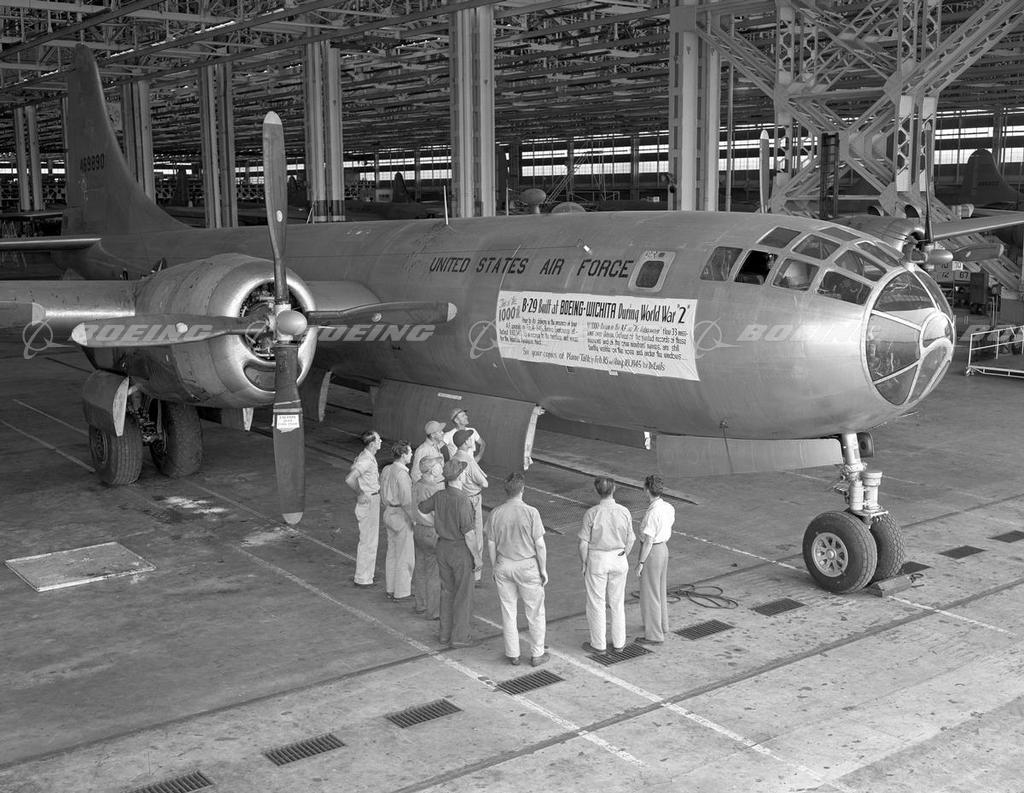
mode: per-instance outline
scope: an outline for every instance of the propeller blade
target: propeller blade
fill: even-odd
[[[759,138],[759,192],[760,212],[765,213],[769,211],[769,206],[771,183],[771,144],[767,131],[763,130]]]
[[[82,346],[92,348],[128,348],[158,346],[203,341],[226,335],[258,335],[267,329],[267,322],[264,318],[173,314],[151,314],[118,317],[81,323],[72,330],[70,339]]]
[[[273,407],[273,437],[277,485],[282,514],[286,523],[292,526],[301,520],[304,510],[304,443],[303,412],[297,383],[298,369],[298,343],[280,342],[274,345],[275,362],[275,401]]]
[[[284,255],[287,223],[287,185],[285,151],[283,127],[280,117],[275,112],[271,111],[265,115],[262,129],[265,205],[274,261],[275,304],[287,303],[288,293],[285,271]]]
[[[316,310],[308,312],[306,316],[310,325],[326,326],[374,323],[397,324],[443,324],[452,321],[458,312],[454,304],[445,302],[403,301],[370,304],[337,310]]]

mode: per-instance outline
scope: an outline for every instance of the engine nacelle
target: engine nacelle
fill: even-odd
[[[265,315],[273,310],[273,263],[241,254],[224,254],[176,266],[150,276],[141,281],[136,300],[136,314],[171,314],[252,317],[254,333],[244,336],[223,336],[209,340],[155,347],[93,351],[99,367],[129,373],[152,397],[214,407],[250,407],[273,402],[275,367],[270,334],[265,332]],[[316,308],[310,290],[299,277],[289,271],[288,282],[292,307],[304,312]],[[312,365],[316,342],[315,333],[308,333],[299,348],[299,383]],[[113,354],[113,360],[103,361],[105,351]]]

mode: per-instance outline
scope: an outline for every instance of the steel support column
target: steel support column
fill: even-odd
[[[201,145],[202,156],[204,201],[207,227],[213,228],[237,226],[237,193],[234,176],[234,152],[232,70],[230,64],[216,64],[199,68]]]
[[[342,130],[342,108],[339,53],[326,41],[306,45],[304,79],[306,146],[306,170],[310,194],[312,222],[344,221],[344,172]]]
[[[124,85],[121,92],[122,120],[124,133],[123,146],[125,155],[134,176],[148,196],[155,199],[155,176],[154,171],[149,80],[142,80]]]
[[[451,13],[449,49],[451,94],[451,126],[454,214],[462,217],[493,216],[495,211],[494,55],[493,6],[488,5]]]

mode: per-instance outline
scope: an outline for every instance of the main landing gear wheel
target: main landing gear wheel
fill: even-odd
[[[101,430],[95,426],[89,425],[89,448],[94,467],[101,481],[108,485],[124,485],[134,483],[140,476],[142,465],[142,443],[141,432],[134,416],[128,414],[125,418],[124,430],[121,436]]]
[[[904,564],[906,556],[904,541],[901,529],[899,525],[889,512],[872,518],[870,532],[875,542],[877,550],[877,565],[871,582],[892,578],[898,575]]]
[[[878,555],[876,542],[868,528],[858,517],[846,512],[825,512],[814,518],[805,532],[803,542],[803,554],[806,567],[819,586],[831,592],[839,594],[860,590],[869,583],[876,570]]]
[[[150,451],[153,462],[161,473],[171,478],[178,478],[190,475],[198,471],[201,466],[203,453],[201,424],[196,410],[193,406],[180,403],[153,401],[150,410],[155,411],[159,409],[160,421],[160,435],[150,443]]]

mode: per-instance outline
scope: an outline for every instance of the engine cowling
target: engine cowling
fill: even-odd
[[[223,254],[185,263],[147,277],[140,284],[136,300],[136,313],[252,317],[253,332],[244,336],[223,336],[208,340],[155,347],[111,350],[112,360],[101,362],[101,351],[96,351],[97,366],[127,372],[151,397],[213,407],[250,407],[272,403],[274,394],[274,359],[265,319],[273,304],[273,266],[270,261],[239,254]],[[315,308],[311,291],[299,277],[289,271],[288,282],[292,307],[304,312]],[[309,333],[299,346],[299,379],[300,384],[312,365],[316,341],[314,333]]]

